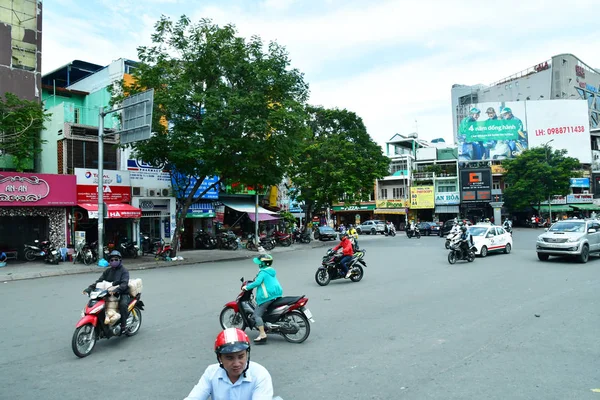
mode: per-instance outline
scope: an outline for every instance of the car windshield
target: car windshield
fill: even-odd
[[[485,227],[470,227],[469,230],[472,236],[484,236],[486,232],[487,232],[489,228]]]
[[[562,222],[558,222],[551,226],[549,230],[551,232],[574,232],[581,233],[585,232],[585,222],[581,221],[582,222],[568,221],[564,221]]]
[[[333,228],[329,227],[321,227],[320,230],[325,233],[331,232],[335,232]]]

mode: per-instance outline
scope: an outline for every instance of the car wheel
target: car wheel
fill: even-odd
[[[486,246],[482,246],[481,251],[480,249],[480,253],[481,257],[486,257],[488,253],[488,250]]]
[[[511,244],[509,243],[507,243],[505,247],[504,252],[505,254],[509,254],[511,251]]]
[[[374,229],[371,229],[371,233],[372,235],[376,235],[376,229],[372,228]]]
[[[581,253],[578,258],[578,261],[581,263],[587,263],[587,262],[589,258],[589,247],[586,243],[585,245],[583,245]]]
[[[547,254],[541,253],[537,253],[538,259],[541,261],[547,261],[549,259],[549,255]]]

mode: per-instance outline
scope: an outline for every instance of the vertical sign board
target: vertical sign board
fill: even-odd
[[[123,129],[119,131],[121,144],[126,144],[148,139],[151,137],[152,116],[153,104],[153,99],[154,89],[152,89],[127,97],[123,102],[124,111],[122,115],[123,125]]]
[[[461,196],[461,200],[463,203],[486,202],[491,201],[491,190],[492,178],[491,171],[488,167],[487,169],[465,169],[460,171]]]

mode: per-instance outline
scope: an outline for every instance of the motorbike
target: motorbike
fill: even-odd
[[[268,251],[272,250],[275,247],[274,242],[271,238],[267,238],[266,236],[262,235],[260,236],[260,240],[257,246],[254,234],[250,234],[249,236],[248,234],[248,240],[246,244],[246,249],[253,251],[258,251],[259,246],[263,248]]]
[[[61,258],[56,248],[49,241],[45,241],[39,242],[39,240],[35,240],[33,244],[24,244],[24,256],[27,261],[32,261],[38,258],[42,258],[46,262],[52,264],[58,265]]]
[[[455,232],[455,233],[450,232],[446,237],[445,246],[446,249],[450,249],[452,242],[460,236],[460,234],[459,232]]]
[[[80,247],[77,249],[73,255],[73,263],[80,261],[86,265],[90,265],[96,261],[95,250],[94,252],[88,243],[82,243]]]
[[[455,264],[459,260],[465,260],[472,263],[475,259],[475,253],[476,249],[475,246],[471,245],[466,253],[460,248],[461,240],[455,239],[450,246],[450,252],[448,255],[448,262],[451,264]]]
[[[136,243],[132,241],[127,238],[122,238],[120,242],[119,249],[123,256],[129,256],[135,258],[137,258],[139,252],[139,248]]]
[[[503,228],[504,230],[512,235],[513,231],[512,226],[508,225],[503,225]]]
[[[292,243],[292,235],[284,232],[275,231],[273,234],[273,237],[276,243],[282,245],[283,247],[287,247],[291,245]]]
[[[311,238],[311,234],[310,232],[306,230],[302,232],[301,231],[296,229],[292,234],[292,238],[293,242],[298,243],[310,243],[312,239]]]
[[[222,233],[217,236],[217,248],[227,250],[237,250],[238,246],[238,242],[237,237],[232,231],[228,231]]]
[[[416,226],[413,230],[409,228],[406,230],[407,236],[409,239],[413,237],[420,239],[421,235],[419,230]]]
[[[310,333],[310,322],[315,322],[310,311],[306,306],[309,299],[303,295],[301,296],[287,296],[276,299],[268,308],[263,316],[265,332],[270,333],[276,333],[282,335],[286,341],[294,343],[302,343],[307,339]],[[236,298],[236,300],[226,303],[220,314],[219,319],[222,328],[257,329],[253,315],[256,305],[254,298],[253,290],[242,290]],[[242,282],[242,288],[252,282],[251,280],[247,281],[242,277],[240,281]]]
[[[95,289],[88,294],[90,299],[82,311],[80,320],[78,322],[72,338],[72,349],[75,355],[81,358],[88,356],[93,350],[98,339],[107,338],[121,335],[120,318],[111,324],[105,324],[107,298],[109,294],[108,290],[104,289]],[[141,300],[141,292],[133,296],[129,305],[129,315],[127,319],[127,327],[129,330],[125,336],[133,336],[137,334],[141,326],[142,320],[142,310],[144,310],[144,304]]]
[[[391,225],[384,234],[386,236],[390,236],[395,237],[396,235],[396,230],[394,226],[392,225]]]
[[[140,242],[142,253],[142,255],[151,254],[155,254],[156,250],[156,249],[160,244],[160,240],[162,239],[157,238],[153,238],[148,234],[141,232],[140,235]]]
[[[317,270],[315,274],[315,279],[318,285],[325,286],[329,284],[331,280],[344,279],[345,275],[339,262],[342,257],[341,253],[329,249],[322,260],[322,265]],[[363,250],[356,251],[347,265],[351,275],[349,279],[354,282],[358,282],[363,279],[364,272],[363,268],[368,266],[367,265],[363,258],[367,250],[361,249]]]
[[[205,250],[215,249],[217,246],[217,239],[206,232],[202,230],[198,230],[195,236],[195,247],[198,249],[207,249]]]
[[[155,255],[155,260],[161,260],[165,261],[166,260],[172,256],[173,250],[171,244],[166,244],[164,240],[160,239]]]

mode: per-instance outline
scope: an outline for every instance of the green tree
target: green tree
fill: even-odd
[[[154,88],[153,129],[157,132],[150,140],[133,144],[135,156],[147,162],[168,165],[176,177],[193,177],[197,179],[188,192],[187,196],[178,198],[178,212],[176,232],[180,232],[189,206],[201,198],[193,198],[205,177],[218,176],[223,183],[239,182],[256,187],[278,184],[288,169],[297,147],[301,144],[306,132],[304,104],[308,95],[308,87],[299,71],[290,67],[290,60],[285,49],[273,41],[266,46],[259,37],[254,36],[248,41],[238,36],[234,27],[230,25],[220,27],[205,19],[193,24],[185,15],[175,22],[164,16],[156,23],[151,45],[137,48],[141,64],[134,71],[134,85],[123,85],[121,92],[128,94]]]
[[[6,93],[4,99],[0,98],[0,148],[3,154],[11,155],[15,169],[20,172],[24,171],[41,151],[41,145],[46,142],[41,139],[41,132],[44,128],[44,122],[49,119],[49,114],[45,113],[42,105],[38,102],[19,99],[17,96],[11,93]]]
[[[373,190],[375,180],[389,174],[389,159],[384,155],[380,146],[375,143],[369,135],[361,118],[352,111],[309,106],[307,110],[309,117],[310,137],[299,151],[295,167],[290,176],[294,186],[295,196],[299,201],[305,200],[307,218],[312,210],[321,207],[330,206],[343,198],[347,205],[368,200]]]
[[[548,145],[539,147],[535,147],[524,151],[516,158],[503,161],[502,166],[506,171],[504,179],[509,185],[504,192],[504,200],[508,209],[519,211],[531,206],[539,207],[541,203],[548,200],[551,195],[567,195],[571,189],[569,179],[579,175],[580,163],[578,159],[566,156],[567,150],[554,150]]]

